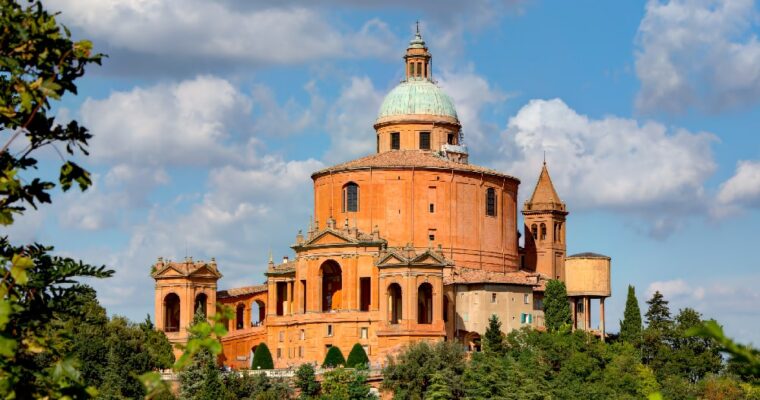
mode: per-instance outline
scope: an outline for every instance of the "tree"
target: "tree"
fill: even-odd
[[[431,378],[430,385],[426,393],[425,398],[427,400],[449,400],[453,399],[453,395],[450,386],[449,381],[445,375],[441,372],[434,372]]]
[[[309,363],[305,363],[298,368],[295,374],[295,383],[301,392],[300,397],[302,399],[316,398],[319,394],[321,389],[320,383],[316,380],[315,373],[315,369],[313,365]]]
[[[180,398],[184,400],[212,400],[221,398],[224,391],[220,374],[216,364],[216,357],[209,349],[202,349],[193,356],[190,364],[179,374],[180,384]],[[195,313],[191,327],[196,327],[200,324],[206,322],[206,317],[200,307]],[[191,329],[190,339],[199,337]]]
[[[550,331],[557,331],[561,326],[572,323],[572,318],[565,285],[562,281],[554,279],[547,281],[545,292],[544,303],[544,313],[546,328]]]
[[[255,370],[260,369],[273,369],[274,365],[271,353],[264,341],[257,346],[253,357],[252,364],[251,368]]]
[[[366,377],[365,373],[354,370],[348,370],[342,367],[339,367],[324,373],[323,377],[322,390],[324,397],[333,400],[360,400],[373,399],[376,397],[371,394],[369,385],[366,382]]]
[[[505,347],[504,336],[501,330],[501,323],[498,317],[494,313],[489,319],[489,324],[484,335],[483,348],[484,352],[491,352],[500,355],[505,353],[506,349]]]
[[[336,346],[331,346],[328,351],[323,362],[322,367],[326,367],[328,368],[342,366],[346,365],[346,361],[340,349]]]
[[[635,295],[635,288],[629,284],[623,322],[622,320],[620,324],[620,336],[621,340],[629,342],[637,342],[641,339],[642,324],[642,320],[638,301]]]
[[[369,359],[364,349],[361,344],[357,343],[352,347],[346,362],[346,367],[351,368],[367,368],[369,363]]]
[[[658,291],[656,291],[651,299],[647,301],[648,307],[649,305],[646,315],[648,329],[649,328],[660,330],[670,328],[672,324],[672,320],[667,300],[665,300],[663,295]]]
[[[425,397],[434,373],[441,373],[450,378],[449,387],[454,398],[459,398],[463,395],[462,388],[462,376],[466,366],[464,354],[461,345],[450,342],[438,342],[432,345],[426,342],[417,342],[407,346],[396,357],[389,357],[386,366],[383,370],[383,377],[382,388],[394,392],[394,399],[420,399]]]
[[[0,225],[12,225],[15,216],[23,213],[26,207],[51,202],[50,192],[56,185],[31,175],[38,165],[34,154],[44,146],[65,146],[65,154],[71,158],[78,152],[86,154],[87,140],[92,136],[74,120],[65,126],[58,125],[50,113],[52,100],[57,100],[67,93],[76,94],[76,80],[83,75],[88,64],[101,62],[101,54],[93,54],[90,41],[73,41],[69,31],[57,23],[55,15],[47,12],[40,1],[29,1],[25,6],[10,0],[0,3],[0,120],[0,134],[6,138],[0,144]],[[94,389],[84,383],[78,369],[78,363],[71,353],[70,337],[49,325],[54,315],[77,317],[83,311],[75,304],[77,295],[86,289],[78,283],[81,278],[103,278],[112,276],[113,272],[102,267],[96,267],[64,257],[50,256],[51,248],[40,244],[18,247],[12,245],[7,237],[0,237],[0,294],[0,398],[59,398],[65,396],[84,398],[94,395]],[[59,152],[62,159],[57,180],[64,192],[76,184],[83,190],[90,186],[90,174]]]

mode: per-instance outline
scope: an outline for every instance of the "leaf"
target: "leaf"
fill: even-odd
[[[0,356],[8,357],[9,358],[14,356],[17,345],[16,340],[2,336],[0,336]]]
[[[86,190],[92,183],[89,172],[80,167],[75,162],[68,161],[61,166],[59,181],[61,184],[63,191],[67,191],[72,187],[73,182],[77,182],[82,191]]]
[[[31,258],[15,254],[12,259],[11,265],[12,264],[10,273],[14,280],[19,284],[23,285],[28,282],[28,276],[26,270],[33,267],[34,263]]]
[[[2,299],[4,300],[0,300],[0,329],[4,329],[10,319],[12,312],[11,304],[8,300]]]

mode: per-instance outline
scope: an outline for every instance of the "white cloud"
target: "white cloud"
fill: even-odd
[[[636,100],[637,108],[646,111],[682,112],[691,107],[715,111],[756,103],[760,98],[760,43],[756,35],[752,33],[752,27],[759,20],[754,0],[674,0],[670,1],[650,0],[646,7],[646,14],[640,24],[636,42],[636,72],[641,82],[641,89]]]
[[[685,296],[704,297],[704,289],[700,287],[693,289],[687,284],[687,282],[681,279],[675,279],[677,280],[661,281],[655,281],[650,284],[647,290],[648,298],[650,298],[657,290],[666,297],[666,299],[680,298]]]
[[[502,152],[504,161],[495,162],[502,170],[522,178],[524,188],[521,197],[528,196],[540,170],[545,151],[550,174],[561,197],[575,209],[603,209],[663,215],[663,210],[668,210],[667,214],[676,216],[703,209],[705,197],[703,184],[716,168],[709,145],[716,139],[709,133],[692,133],[683,129],[669,129],[656,122],[640,123],[636,120],[609,116],[599,119],[593,119],[578,113],[559,99],[546,100],[532,100],[510,119],[506,130],[502,133],[503,139]]]
[[[241,152],[226,147],[233,141],[247,142],[243,123],[251,108],[251,100],[242,94],[227,80],[210,76],[199,76],[194,79],[170,84],[159,84],[146,88],[138,87],[126,92],[114,92],[108,98],[100,100],[86,99],[80,111],[83,123],[95,134],[91,142],[92,158],[97,161],[112,163],[131,163],[137,165],[208,165],[221,159],[227,160],[241,158]]]
[[[371,80],[367,77],[355,77],[350,78],[350,84],[342,88],[340,95],[329,111],[326,123],[326,129],[332,144],[323,157],[330,162],[339,162],[373,153],[375,149],[376,136],[373,126],[385,94],[375,88]]]
[[[719,210],[721,214],[730,213],[739,207],[743,206],[756,208],[760,207],[760,161],[738,161],[735,174],[721,185],[717,197],[718,202],[721,207]]]
[[[453,99],[464,134],[464,141],[480,159],[489,159],[497,155],[497,151],[492,144],[499,141],[499,128],[494,124],[490,124],[484,121],[483,114],[487,107],[503,103],[509,96],[497,88],[492,87],[486,79],[474,72],[474,68],[471,64],[463,71],[456,71],[445,70],[438,76],[440,87]]]
[[[328,57],[349,57],[388,56],[395,39],[383,22],[376,19],[367,20],[357,31],[341,31],[323,14],[305,6],[273,4],[254,7],[235,7],[230,2],[194,0],[51,0],[47,6],[54,10],[63,10],[62,18],[64,22],[84,31],[84,35],[105,42],[109,47],[167,58],[213,59],[219,62],[223,60],[257,64],[280,64],[297,63]]]

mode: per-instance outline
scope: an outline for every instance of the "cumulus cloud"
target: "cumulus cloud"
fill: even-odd
[[[453,100],[461,123],[462,123],[465,143],[477,154],[479,159],[491,159],[499,153],[492,143],[499,141],[499,127],[495,124],[486,122],[483,115],[487,108],[500,104],[508,99],[509,95],[494,87],[483,77],[474,72],[474,67],[471,65],[462,71],[444,70],[438,77],[440,86]]]
[[[760,161],[742,161],[738,162],[735,174],[721,185],[717,197],[718,202],[720,207],[718,211],[721,214],[730,213],[740,207],[749,207],[756,208],[760,207]]]
[[[51,0],[47,6],[55,10],[61,10],[63,22],[82,31],[84,36],[94,38],[111,49],[127,51],[134,57],[118,57],[123,61],[134,65],[132,58],[138,58],[139,62],[151,64],[157,62],[154,58],[159,57],[163,60],[175,60],[179,64],[185,64],[189,61],[223,63],[235,62],[251,65],[290,64],[325,58],[390,56],[393,43],[397,41],[384,22],[377,19],[369,19],[358,30],[340,29],[322,13],[299,4],[265,4],[254,7],[237,7],[231,2],[193,0]]]
[[[330,147],[326,152],[324,158],[331,162],[339,162],[369,154],[375,151],[375,133],[373,125],[385,94],[375,88],[371,80],[367,77],[359,77],[353,76],[348,85],[343,87],[338,98],[329,111],[326,122],[326,129],[331,141]]]
[[[751,28],[758,22],[758,14],[753,0],[673,0],[665,2],[658,0],[650,0],[646,7],[646,13],[639,27],[636,43],[636,73],[641,82],[641,89],[636,99],[637,108],[644,111],[656,111],[681,112],[692,107],[716,112],[725,109],[755,103],[760,99],[760,43]]]
[[[635,120],[610,116],[596,119],[580,114],[559,99],[546,100],[532,100],[524,106],[509,120],[507,128],[502,134],[503,142],[501,150],[505,160],[495,164],[504,170],[522,178],[528,188],[537,178],[545,151],[553,181],[560,195],[576,209],[604,209],[631,212],[642,212],[661,216],[663,208],[676,215],[703,209],[705,200],[704,183],[716,168],[710,145],[716,138],[708,133],[693,133],[683,129],[669,129],[660,123],[652,122],[641,123]],[[530,196],[529,190],[523,190],[522,197]]]
[[[115,92],[105,99],[97,100],[88,98],[83,104],[80,111],[83,123],[93,132],[97,133],[91,143],[92,156],[95,161],[113,163],[126,163],[152,165],[208,165],[220,160],[240,158],[241,153],[228,147],[231,142],[247,141],[244,122],[251,109],[251,99],[241,93],[227,80],[211,76],[200,76],[193,79],[177,83],[159,84],[146,88],[137,87],[127,92]]]

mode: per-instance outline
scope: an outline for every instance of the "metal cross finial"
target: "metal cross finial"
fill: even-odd
[[[543,154],[543,164],[546,165],[546,152],[544,149]]]
[[[418,35],[419,33],[419,20],[417,20],[416,23],[416,31]]]

